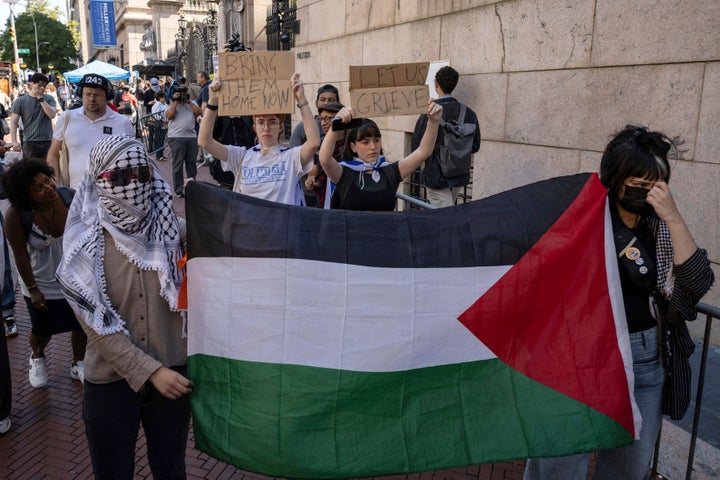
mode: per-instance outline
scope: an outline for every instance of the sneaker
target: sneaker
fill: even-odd
[[[29,362],[30,367],[29,374],[29,381],[31,385],[35,388],[40,388],[45,386],[48,382],[48,377],[44,357],[34,358],[31,355]]]
[[[9,431],[11,427],[11,421],[9,417],[6,418],[0,421],[0,435],[1,435]]]
[[[6,337],[14,337],[18,335],[18,330],[15,317],[12,314],[3,318],[4,323],[5,327],[5,333]]]
[[[84,362],[82,361],[72,362],[70,369],[70,377],[75,380],[79,380],[83,384],[84,378]]]

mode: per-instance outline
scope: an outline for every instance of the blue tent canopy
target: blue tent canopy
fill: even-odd
[[[101,75],[111,81],[124,80],[128,79],[130,76],[130,72],[128,71],[108,63],[96,60],[78,69],[64,73],[65,80],[71,83],[79,82],[83,75],[90,73]]]

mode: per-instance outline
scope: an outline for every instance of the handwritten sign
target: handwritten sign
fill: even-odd
[[[364,117],[376,117],[396,115],[419,114],[426,112],[429,95],[428,87],[425,83],[429,67],[429,62],[367,66],[350,66],[350,101],[357,114]]]
[[[219,54],[218,74],[222,82],[219,104],[219,115],[230,115],[234,116],[279,113],[294,113],[294,98],[290,85],[290,79],[294,71],[294,57],[292,51],[273,51],[271,52],[223,52]]]

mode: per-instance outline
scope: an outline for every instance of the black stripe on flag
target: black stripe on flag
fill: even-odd
[[[188,257],[243,257],[292,258],[379,267],[410,268],[430,268],[511,265],[517,262],[556,221],[574,200],[592,174],[584,173],[541,181],[456,207],[423,211],[393,212],[361,212],[298,207],[252,198],[197,181],[190,182],[186,189],[186,205],[188,225]]]

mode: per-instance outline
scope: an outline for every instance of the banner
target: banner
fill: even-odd
[[[219,115],[229,115],[233,116],[248,115],[293,113],[295,106],[295,100],[290,85],[290,80],[294,72],[294,54],[289,51],[247,52],[223,52],[219,54],[219,66],[218,71],[222,84],[219,102]]]
[[[350,66],[350,102],[358,117],[378,117],[396,115],[421,114],[426,113],[429,99],[429,89],[425,83],[429,67],[429,62],[366,66]]]
[[[358,212],[304,208],[264,201],[196,182],[187,185],[188,257],[188,330],[189,376],[197,385],[191,397],[196,445],[200,450],[243,469],[281,477],[342,478],[418,472],[522,458],[558,456],[628,445],[639,428],[639,416],[634,405],[632,363],[605,189],[594,173],[547,180],[456,207],[420,212]]]
[[[95,47],[117,46],[116,38],[114,6],[112,1],[94,0],[90,0],[90,12],[91,26],[93,34],[93,43]]]

